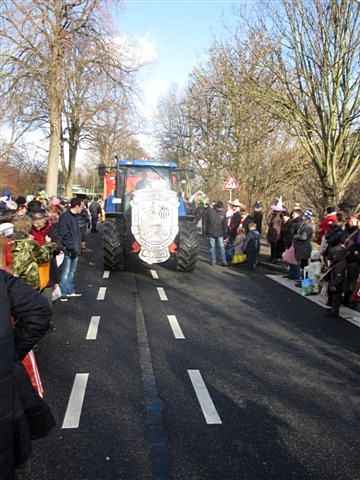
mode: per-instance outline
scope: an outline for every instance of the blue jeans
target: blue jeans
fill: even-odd
[[[60,284],[61,291],[63,295],[67,295],[71,294],[75,292],[75,276],[77,268],[78,262],[78,257],[72,258],[69,256],[65,255],[62,268]]]
[[[224,241],[223,237],[217,237],[217,238],[209,236],[208,238],[209,248],[209,255],[211,264],[216,264],[217,252],[217,248],[220,255],[220,260],[222,264],[227,264],[225,253]]]

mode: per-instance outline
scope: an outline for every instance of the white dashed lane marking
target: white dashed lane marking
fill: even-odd
[[[175,315],[167,315],[169,322],[173,332],[175,338],[178,339],[185,339],[185,337],[179,324],[177,319]]]
[[[211,398],[208,390],[203,379],[199,370],[188,370],[188,373],[204,416],[205,420],[207,424],[223,424],[220,417]]]
[[[157,289],[159,296],[162,302],[163,301],[168,301],[168,298],[164,289],[165,288],[159,287],[157,287]]]
[[[79,427],[80,420],[82,408],[86,390],[89,374],[87,373],[80,373],[75,375],[74,383],[72,389],[69,399],[62,427],[64,429],[75,429]]]
[[[105,279],[109,279],[110,277],[110,271],[104,271],[103,276],[102,278]]]
[[[98,292],[97,299],[97,300],[101,301],[105,299],[106,292],[107,288],[105,287],[100,287]]]
[[[150,270],[151,275],[153,279],[158,280],[159,278],[159,276],[156,270]]]
[[[90,322],[87,333],[86,340],[96,340],[98,331],[98,328],[101,316],[92,316]]]

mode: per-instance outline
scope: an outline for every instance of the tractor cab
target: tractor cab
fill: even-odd
[[[175,163],[171,162],[152,162],[140,160],[128,161],[130,160],[118,160],[117,166],[107,170],[104,175],[105,203],[105,211],[107,215],[118,214],[130,214],[132,200],[137,196],[139,191],[144,190],[151,190],[154,192],[170,192],[176,192],[179,203],[180,216],[184,217],[188,213],[185,206],[184,195],[189,190],[190,178],[192,174],[189,170],[178,169]]]
[[[189,195],[189,180],[192,174],[187,170],[178,169],[175,163],[169,162],[152,162],[140,160],[118,160],[116,166],[109,169],[105,167],[100,167],[98,172],[104,175],[104,192],[106,221],[104,227],[104,264],[107,269],[124,269],[126,265],[126,257],[131,254],[137,254],[142,261],[149,264],[166,262],[170,257],[176,256],[178,269],[184,271],[190,271],[194,269],[198,251],[198,237],[194,218],[190,215],[184,199],[185,194]]]

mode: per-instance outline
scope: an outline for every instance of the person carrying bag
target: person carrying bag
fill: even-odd
[[[15,469],[24,465],[29,460],[31,452],[31,440],[47,435],[55,423],[50,409],[33,388],[21,361],[33,347],[47,333],[51,316],[51,310],[47,300],[32,288],[19,279],[0,268],[0,418],[0,471],[2,480],[15,480]]]

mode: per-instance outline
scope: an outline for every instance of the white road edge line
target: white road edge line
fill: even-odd
[[[74,382],[68,403],[65,415],[62,426],[63,429],[74,429],[79,427],[81,413],[86,390],[89,374],[87,373],[79,373],[75,375]]]
[[[293,282],[277,275],[267,275],[267,277],[286,288],[294,292],[308,300],[320,306],[325,309],[328,309],[324,299],[321,295],[305,296],[302,295],[301,289],[295,287]],[[341,306],[340,309],[340,317],[358,327],[360,327],[360,316],[359,312],[353,310],[347,307]]]
[[[167,315],[167,317],[168,319],[174,335],[175,339],[185,339],[185,337],[179,324],[177,319],[175,315]]]
[[[104,271],[103,276],[102,278],[105,279],[109,279],[110,277],[110,271]]]
[[[101,301],[105,299],[106,292],[107,288],[105,287],[100,287],[98,292],[97,299],[99,301]]]
[[[199,370],[188,370],[188,373],[204,416],[207,424],[222,424],[222,421],[219,415],[211,398],[208,390],[203,379]]]
[[[162,302],[163,301],[168,301],[168,298],[164,289],[165,288],[159,287],[157,287],[157,289],[159,296]]]
[[[98,328],[101,316],[92,316],[89,324],[88,331],[86,336],[86,340],[96,340],[98,331]]]
[[[159,276],[156,270],[150,270],[151,275],[153,279],[158,280],[159,278]]]

